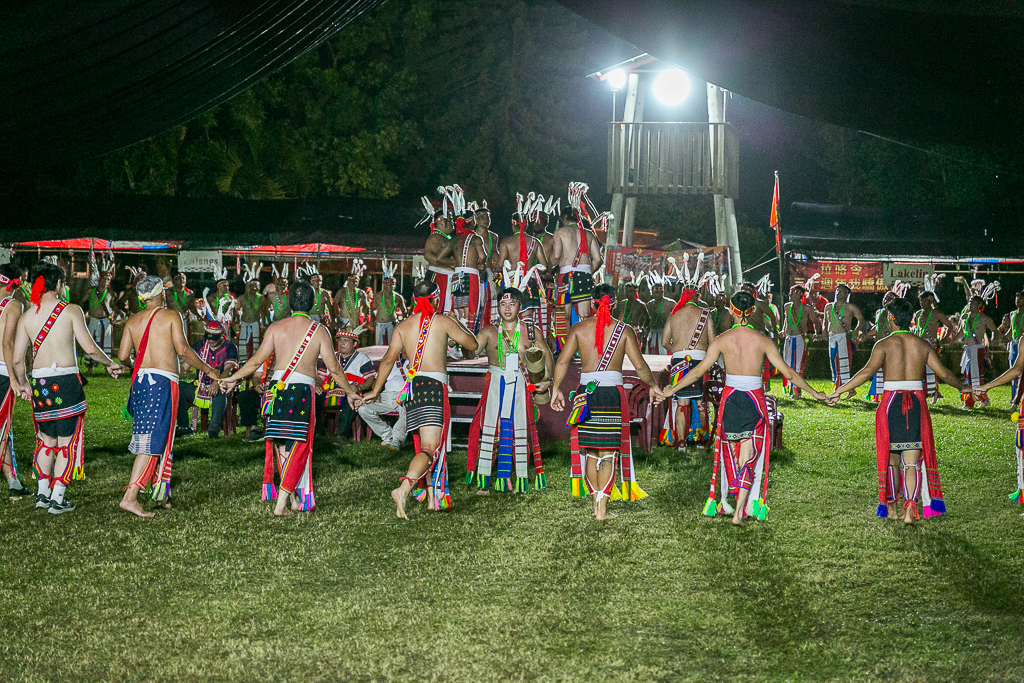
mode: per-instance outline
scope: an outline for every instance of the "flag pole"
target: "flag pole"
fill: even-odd
[[[779,197],[779,177],[778,170],[774,172],[775,180],[771,217],[772,223],[775,231],[776,243],[776,250],[779,267],[779,285],[780,289],[779,310],[781,311],[785,303],[784,274],[784,269],[783,254],[781,246],[781,231],[778,211]]]

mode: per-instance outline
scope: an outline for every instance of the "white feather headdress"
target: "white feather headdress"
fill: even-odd
[[[397,263],[389,262],[385,256],[382,260],[382,270],[384,279],[395,279],[395,274],[398,267]]]
[[[213,277],[215,282],[223,281],[228,279],[228,269],[223,266],[217,266],[215,265],[213,269]]]
[[[279,278],[287,278],[289,270],[289,264],[285,263],[279,272],[276,265],[272,263],[271,266],[273,275],[275,280]]]
[[[575,210],[580,218],[590,222],[591,230],[607,229],[607,222],[615,217],[609,212],[599,212],[588,196],[589,187],[586,183],[578,182],[569,182],[568,201]]]
[[[262,262],[256,262],[254,263],[247,263],[243,265],[244,271],[244,275],[243,282],[248,283],[254,280],[258,281],[260,273],[262,269]]]
[[[980,295],[985,302],[996,298],[998,293],[1001,289],[1001,283],[997,280],[986,285]]]
[[[897,297],[904,298],[910,287],[910,283],[905,283],[899,280],[895,280],[890,287],[890,291]]]
[[[351,275],[354,275],[357,279],[361,279],[366,270],[366,266],[361,258],[357,258],[353,260],[351,271]]]
[[[540,264],[536,264],[528,270],[524,271],[522,264],[518,264],[514,269],[509,261],[505,260],[503,265],[502,282],[504,288],[513,288],[524,291],[532,279],[535,279],[541,289],[543,289],[543,284],[540,278],[540,272],[546,270],[546,267]]]
[[[925,293],[929,293],[933,296],[936,303],[940,303],[940,300],[936,293],[936,288],[938,284],[944,276],[944,274],[933,274],[924,276],[922,288]]]
[[[766,275],[757,282],[755,287],[760,296],[763,297],[767,296],[771,288],[772,284],[771,280],[770,275]]]

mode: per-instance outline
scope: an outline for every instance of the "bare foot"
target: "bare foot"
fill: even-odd
[[[302,507],[300,497],[296,494],[290,494],[289,496],[291,503],[291,511],[301,511]]]
[[[476,495],[478,495],[485,496],[490,495],[490,491],[486,489],[479,489],[476,491]]]
[[[743,526],[743,519],[742,508],[738,507],[733,516],[732,520],[732,524],[738,526]]]
[[[904,523],[908,525],[912,525],[915,520],[916,505],[914,506],[908,506],[905,510],[903,518]]]
[[[390,493],[397,506],[397,517],[403,519],[409,520],[405,510],[406,495],[402,492],[401,488],[396,488]]]
[[[273,513],[276,516],[289,516],[293,515],[293,512],[285,506],[276,506]]]
[[[154,517],[154,513],[144,511],[144,510],[137,500],[129,502],[122,499],[119,506],[124,510],[143,518],[150,518]]]
[[[595,519],[599,521],[604,521],[613,518],[617,517],[617,514],[613,513],[609,513],[606,511],[602,514],[596,514]]]
[[[895,520],[901,519],[898,513],[897,507],[895,503],[887,504],[887,509],[888,513],[886,519]]]
[[[163,508],[168,510],[173,508],[171,502],[168,501],[164,503],[159,506]]]

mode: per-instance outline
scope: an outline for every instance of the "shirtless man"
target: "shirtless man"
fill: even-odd
[[[661,332],[662,343],[671,357],[669,371],[672,384],[684,376],[705,358],[708,345],[716,336],[710,310],[701,306],[698,297],[698,290],[688,287],[681,292],[680,298],[668,317]],[[703,394],[703,377],[685,390],[676,394],[675,409],[667,411],[664,445],[674,445],[678,448],[687,447],[691,435],[694,441],[700,440],[699,432],[708,433],[708,416]],[[696,406],[700,426],[691,431],[693,411]]]
[[[129,266],[125,268],[131,275],[126,289],[121,295],[117,304],[117,308],[129,315],[133,315],[138,312],[144,307],[138,299],[135,287],[147,274],[144,266],[134,268]]]
[[[651,298],[645,305],[648,312],[650,334],[645,352],[654,355],[665,355],[670,353],[663,339],[663,332],[669,316],[677,302],[664,296],[664,284],[655,280],[651,287]]]
[[[572,444],[578,444],[578,450],[571,445],[573,494],[578,497],[594,494],[594,515],[597,520],[608,520],[607,504],[610,497],[638,500],[646,495],[636,482],[632,453],[629,447],[623,453],[623,445],[630,444],[629,429],[630,421],[629,406],[623,385],[622,364],[627,355],[641,381],[651,387],[651,396],[660,396],[656,382],[642,354],[635,334],[631,328],[611,317],[611,307],[614,303],[615,289],[612,285],[602,284],[592,288],[592,299],[597,308],[596,316],[582,320],[570,329],[554,372],[551,406],[558,413],[565,409],[566,399],[560,388],[571,362],[578,351],[582,363],[580,383],[571,398],[574,415],[577,401],[587,403],[589,414],[585,420],[572,427]],[[622,490],[613,492],[617,459],[621,459]]]
[[[8,263],[0,265],[0,337],[2,344],[0,351],[0,462],[9,487],[9,496],[11,500],[19,500],[28,495],[28,490],[20,480],[14,455],[12,426],[15,397],[20,391],[15,379],[10,376],[10,368],[14,368],[14,342],[18,321],[24,309],[23,305],[15,296],[15,292],[20,291],[21,277],[21,270],[12,264]]]
[[[140,517],[153,517],[154,513],[145,511],[138,500],[138,493],[150,488],[152,500],[168,509],[178,397],[179,356],[188,364],[200,368],[216,379],[220,375],[195,355],[184,337],[181,313],[164,308],[164,289],[159,277],[147,276],[137,286],[138,297],[145,302],[145,309],[131,317],[125,326],[118,355],[124,364],[130,363],[132,354],[136,355],[127,408],[133,419],[129,451],[136,456],[128,486],[120,503],[121,508]]]
[[[337,326],[339,330],[352,330],[360,325],[360,318],[366,314],[368,307],[365,292],[359,288],[359,276],[353,273],[346,278],[345,286],[338,290],[334,298],[338,312]]]
[[[564,341],[567,328],[579,321],[589,317],[591,312],[591,294],[593,290],[593,274],[603,265],[602,246],[595,234],[580,223],[575,208],[568,206],[561,211],[562,225],[552,236],[549,254],[552,264],[558,266],[557,302],[562,308],[562,329],[556,335],[560,342]]]
[[[287,319],[292,313],[289,304],[289,282],[286,275],[282,274],[276,277],[274,283],[274,290],[269,296],[269,301],[267,306],[267,310],[271,315],[272,322]]]
[[[849,391],[866,382],[881,368],[884,374],[884,392],[876,414],[876,450],[878,466],[879,500],[877,516],[899,520],[897,508],[897,468],[901,469],[904,523],[911,524],[918,516],[917,500],[919,495],[924,496],[925,517],[946,512],[938,474],[932,428],[923,382],[925,367],[929,367],[940,379],[964,392],[965,388],[941,362],[933,347],[909,331],[914,309],[907,299],[897,298],[887,306],[894,332],[874,345],[869,361],[854,377],[839,387],[828,397],[832,406],[844,392]],[[922,488],[922,475],[920,463],[922,456],[929,475],[926,488]]]
[[[930,291],[922,291],[918,298],[922,308],[915,313],[911,329],[914,334],[928,342],[938,354],[940,347],[938,334],[940,327],[945,327],[952,332],[959,326],[937,308],[935,294]],[[925,382],[926,395],[931,396],[934,405],[941,396],[934,373],[930,367],[926,367]]]
[[[108,355],[112,355],[112,327],[111,320],[113,313],[112,301],[115,297],[110,290],[110,276],[108,272],[99,272],[97,286],[91,288],[86,296],[81,300],[80,304],[86,311],[86,317],[89,331],[97,345]],[[91,373],[96,365],[89,359],[86,363]]]
[[[229,284],[226,274],[226,268],[217,279],[215,291],[206,296],[207,309],[215,320],[221,323],[225,331],[225,338],[230,340],[234,337],[231,333],[237,303],[235,297],[230,293]]]
[[[756,304],[754,313],[749,318],[749,324],[756,330],[769,336],[773,336],[779,328],[778,320],[773,308],[767,300],[763,298],[759,298],[756,286],[752,283],[742,283],[740,287],[743,291],[747,291],[755,300]]]
[[[500,240],[496,232],[489,230],[491,222],[490,213],[485,203],[474,211],[473,226],[482,241],[487,264],[482,274],[482,290],[483,309],[482,318],[483,324],[496,323],[498,318],[497,303],[497,293],[501,286],[501,268],[503,264],[498,258]],[[495,273],[499,274],[496,280]]]
[[[315,301],[315,293],[308,283],[296,280],[288,294],[291,316],[276,320],[266,330],[265,337],[257,351],[243,366],[221,381],[222,389],[229,392],[241,381],[260,369],[268,359],[273,358],[273,372],[270,389],[273,393],[265,423],[266,453],[263,492],[263,500],[273,498],[273,460],[277,460],[281,479],[274,514],[278,516],[290,515],[292,510],[308,511],[315,508],[311,474],[311,458],[315,423],[314,390],[317,374],[317,360],[321,360],[338,387],[342,388],[351,402],[359,396],[347,379],[343,369],[336,358],[330,329],[308,318]]]
[[[812,335],[817,323],[817,313],[813,306],[806,302],[806,289],[801,285],[794,285],[790,290],[790,302],[786,303],[783,310],[782,332],[784,336],[783,357],[786,363],[798,374],[802,375],[807,354],[806,349],[806,337]],[[792,385],[784,379],[784,389],[794,398],[800,398],[800,388]]]
[[[988,341],[987,332],[997,333],[998,329],[990,317],[984,314],[984,301],[981,296],[974,295],[969,302],[969,310],[961,321],[958,336],[962,338],[964,344],[960,367],[965,384],[973,390],[984,383],[985,357]],[[973,407],[975,402],[974,394],[972,393],[964,397],[966,407]],[[981,393],[980,405],[984,407],[989,405],[989,399],[986,393]]]
[[[641,347],[645,347],[645,342],[649,327],[649,318],[647,306],[639,300],[637,286],[633,281],[629,280],[623,284],[623,297],[616,302],[612,312],[613,317],[632,327]]]
[[[538,271],[546,271],[550,266],[543,242],[531,233],[525,217],[520,217],[518,221],[514,219],[513,224],[517,231],[511,236],[501,241],[498,249],[497,264],[502,265],[509,262],[513,269],[520,268],[524,274],[536,265],[542,266]],[[542,317],[533,315],[533,311],[538,311],[542,303],[543,288],[538,282],[538,278],[531,278],[523,293],[522,312],[532,319]],[[548,216],[542,212],[539,216]],[[540,323],[539,319],[534,323]]]
[[[482,324],[489,324],[489,320],[483,321],[484,288],[482,283],[486,280],[487,258],[482,237],[473,231],[467,229],[454,237],[453,246],[457,257],[455,270],[454,305],[458,316],[469,329],[475,332],[479,330]]]
[[[449,426],[447,355],[450,340],[470,352],[477,351],[477,339],[455,318],[440,313],[442,294],[438,285],[428,279],[416,283],[413,291],[415,306],[413,313],[395,327],[393,338],[380,364],[373,389],[365,395],[362,403],[372,403],[379,396],[400,354],[410,359],[411,395],[404,400],[407,417],[406,427],[409,432],[419,432],[414,438],[416,451],[405,476],[400,478],[400,486],[391,492],[398,518],[408,519],[405,508],[408,495],[414,488],[427,490],[429,509],[437,510],[451,507],[447,473],[447,431]],[[422,346],[417,345],[420,338],[424,339]]]
[[[531,478],[535,489],[545,488],[546,484],[534,414],[534,392],[546,392],[550,384],[553,363],[551,354],[539,330],[532,321],[519,319],[524,292],[514,286],[501,290],[499,297],[499,323],[484,326],[477,338],[479,344],[476,353],[486,353],[489,362],[484,389],[470,428],[466,481],[478,487],[478,494],[487,495],[492,484],[495,490],[524,493],[530,490]],[[528,353],[533,348],[543,357],[543,380],[533,384],[526,366]]]
[[[333,300],[330,293],[326,290],[322,288],[323,279],[321,274],[315,272],[310,275],[309,282],[315,293],[315,301],[310,315],[312,320],[331,326],[331,312],[334,308]]]
[[[248,279],[245,286],[245,293],[238,300],[240,326],[239,324],[238,348],[239,362],[244,364],[259,346],[261,335],[261,322],[265,317],[269,308],[269,299],[260,294],[260,285],[258,274],[247,270]]]
[[[427,238],[424,249],[424,258],[427,263],[427,278],[438,285],[440,294],[442,298],[440,312],[449,314],[453,309],[453,299],[451,294],[454,275],[454,269],[458,257],[455,253],[451,235],[453,228],[452,221],[439,210],[435,214],[431,226],[431,235]]]
[[[48,508],[49,514],[61,514],[75,509],[75,503],[63,499],[73,474],[76,479],[84,479],[84,420],[86,401],[79,375],[75,345],[76,341],[93,360],[104,365],[111,376],[116,378],[123,369],[99,348],[89,333],[82,308],[60,301],[57,293],[63,291],[64,274],[58,267],[41,260],[33,268],[30,277],[33,284],[30,305],[18,321],[14,352],[14,370],[21,398],[32,403],[37,431],[37,450],[34,456],[35,468],[39,478],[36,508]],[[31,380],[26,376],[26,353],[32,348],[33,364]]]
[[[749,321],[756,308],[756,301],[749,292],[741,290],[731,298],[731,313],[737,321],[732,328],[714,339],[708,347],[705,358],[678,382],[664,391],[666,398],[700,380],[721,355],[725,357],[726,385],[721,396],[715,435],[715,455],[710,494],[703,511],[705,515],[712,516],[722,512],[733,513],[732,524],[741,525],[745,516],[755,516],[763,521],[767,511],[766,498],[768,467],[768,451],[770,447],[769,419],[763,386],[762,371],[766,359],[788,380],[821,401],[826,396],[814,389],[782,359],[773,341],[751,325]],[[720,471],[724,472],[719,501],[715,501],[717,480]],[[733,509],[726,500],[727,496],[735,496],[737,505]],[[752,489],[758,497],[750,499]]]
[[[371,318],[374,324],[376,345],[390,345],[393,336],[393,332],[399,316],[407,318],[407,309],[404,297],[395,292],[396,279],[392,277],[385,277],[382,282],[382,290],[375,300],[371,314]]]
[[[849,381],[853,346],[857,339],[858,332],[864,325],[864,317],[859,308],[848,301],[851,291],[844,283],[836,287],[834,301],[827,304],[824,311],[825,327],[828,333],[830,362],[833,386],[837,387]],[[853,397],[856,393],[851,390],[849,397]],[[852,323],[856,318],[856,324]]]
[[[165,297],[165,307],[171,310],[178,312],[186,323],[190,316],[194,314],[195,297],[192,291],[186,286],[187,280],[187,273],[179,272],[172,277],[172,287]]]
[[[1000,334],[1005,341],[1008,354],[1008,364],[1012,368],[1016,363],[1021,351],[1021,340],[1024,335],[1024,291],[1018,291],[1015,296],[1015,310],[1005,314],[999,327]],[[1019,394],[1020,386],[1020,380],[1014,379],[1011,384],[1011,406],[1015,411],[1019,406],[1021,399]]]

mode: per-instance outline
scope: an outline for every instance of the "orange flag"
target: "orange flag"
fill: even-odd
[[[775,231],[777,254],[781,254],[781,240],[780,235],[778,214],[779,194],[779,184],[778,171],[775,171],[775,183],[771,210],[770,223],[771,228]]]

